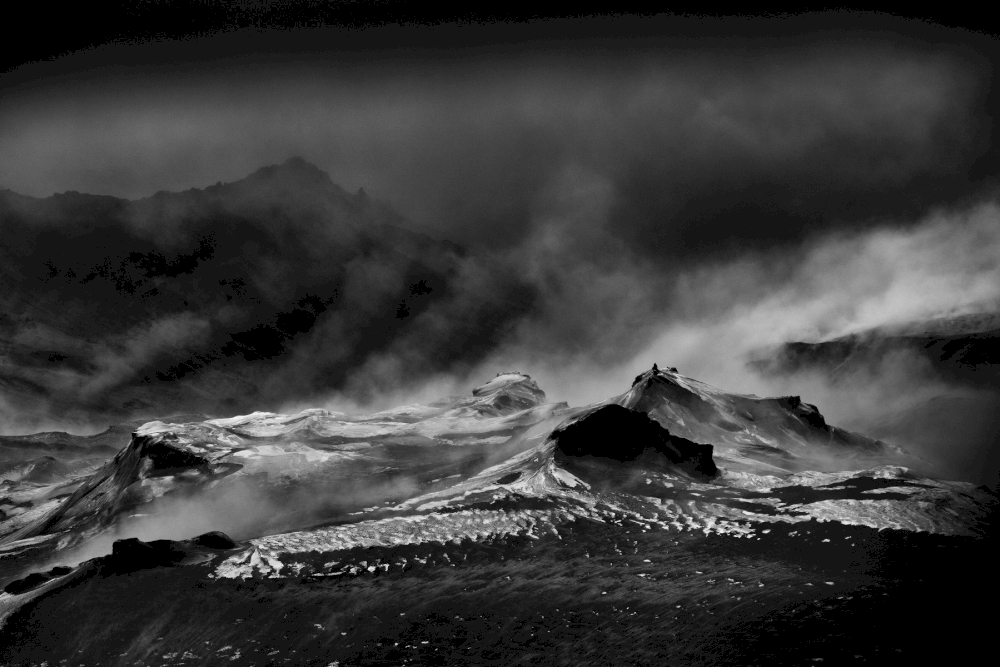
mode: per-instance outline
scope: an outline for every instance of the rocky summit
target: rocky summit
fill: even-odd
[[[997,499],[984,488],[912,473],[906,449],[829,425],[818,409],[796,397],[765,398],[730,393],[656,366],[622,394],[583,408],[549,401],[530,375],[507,371],[465,394],[362,416],[314,409],[290,415],[261,412],[225,419],[182,418],[134,425],[129,442],[105,463],[47,463],[45,475],[8,477],[0,527],[0,604],[3,664],[56,664],[63,659],[101,665],[286,664],[647,664],[674,659],[693,664],[800,664],[805,661],[900,663],[915,658],[922,620],[900,633],[881,633],[860,625],[858,611],[903,614],[911,603],[953,604],[965,594],[949,585],[958,565],[983,559]]]

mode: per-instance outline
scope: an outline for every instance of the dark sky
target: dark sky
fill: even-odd
[[[674,257],[804,236],[821,228],[918,215],[932,204],[959,200],[992,186],[997,166],[992,143],[992,38],[891,16],[829,14],[785,19],[693,19],[671,18],[566,19],[524,24],[338,27],[298,30],[211,30],[221,17],[202,16],[201,31],[175,38],[109,43],[14,68],[0,79],[0,185],[36,197],[71,190],[134,198],[239,179],[260,166],[301,154],[350,191],[363,186],[419,223],[437,227],[459,242],[517,243],[554,204],[567,179],[597,179],[608,186],[605,221],[631,247]],[[108,27],[94,41],[124,37]]]

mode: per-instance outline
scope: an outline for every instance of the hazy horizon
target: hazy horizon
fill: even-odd
[[[31,350],[78,350],[57,374],[37,375],[9,356],[10,372],[57,398],[25,412],[0,396],[4,433],[39,424],[106,423],[121,402],[152,403],[151,367],[175,380],[185,360],[208,359],[182,382],[160,383],[176,394],[162,406],[196,406],[196,395],[248,383],[259,398],[238,401],[239,409],[289,409],[327,405],[369,410],[465,390],[511,367],[534,376],[551,399],[582,405],[623,392],[634,375],[655,362],[732,392],[800,394],[836,423],[858,428],[935,397],[971,391],[930,375],[922,361],[905,355],[848,383],[813,374],[765,377],[746,365],[753,355],[790,341],[820,341],[863,330],[995,309],[1000,301],[999,156],[992,139],[998,102],[993,89],[997,39],[979,32],[883,15],[827,13],[786,19],[598,18],[517,24],[218,31],[177,38],[108,41],[13,65],[0,78],[0,187],[35,198],[73,191],[131,199],[109,224],[119,244],[104,257],[136,275],[127,244],[191,268],[182,301],[166,303],[161,283],[158,306],[136,305],[131,291],[101,316],[122,326],[107,333],[42,334],[24,302],[52,303],[46,326],[86,327],[85,306],[111,268],[84,285],[76,274],[102,266],[97,231],[88,236],[87,259],[43,258],[45,245],[89,216],[67,203],[65,222],[24,223],[7,242],[23,265],[7,279],[27,292],[7,304],[7,341]],[[297,155],[329,176],[297,184],[281,180],[259,195],[222,187]],[[275,355],[237,356],[227,337],[276,327]],[[364,236],[382,223],[427,233],[433,243]],[[228,217],[252,217],[253,261]],[[282,329],[282,317],[307,311],[302,330]],[[211,251],[196,243],[211,231]]]

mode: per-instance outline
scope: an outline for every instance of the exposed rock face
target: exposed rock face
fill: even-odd
[[[212,549],[223,550],[236,548],[239,545],[228,536],[219,531],[211,531],[190,539],[190,543],[196,546]]]
[[[473,390],[472,395],[482,401],[479,405],[484,414],[489,412],[491,407],[496,414],[507,414],[541,405],[546,399],[544,393],[529,376],[518,372],[499,373],[493,380]]]
[[[72,572],[71,568],[58,566],[46,572],[35,572],[22,579],[16,580],[9,583],[3,588],[3,592],[14,595],[19,595],[36,588],[52,580],[53,578],[63,576]]]
[[[214,531],[186,540],[179,541],[171,540],[155,540],[144,542],[136,538],[131,538],[114,541],[112,553],[107,562],[117,571],[129,571],[153,567],[190,564],[211,560],[216,553],[230,551],[239,547],[237,543],[222,532]]]
[[[700,478],[713,478],[718,472],[712,457],[712,446],[700,444],[673,435],[645,413],[613,404],[600,407],[581,418],[555,429],[551,437],[556,443],[556,452],[566,457],[594,457],[623,463],[642,461],[663,472],[674,471]]]

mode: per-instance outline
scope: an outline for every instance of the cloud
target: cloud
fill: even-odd
[[[906,433],[902,445],[928,458],[953,477],[994,482],[989,451],[993,448],[992,415],[965,408],[967,440],[928,424],[919,438],[902,420],[912,419],[928,404],[936,410],[943,399],[967,406],[992,405],[997,399],[987,391],[961,386],[937,373],[924,357],[903,348],[889,353],[869,366],[833,376],[818,370],[764,376],[747,363],[790,341],[816,342],[871,329],[997,309],[1000,299],[1000,204],[988,201],[966,208],[941,208],[914,223],[879,226],[865,231],[829,232],[800,243],[668,271],[653,263],[623,261],[611,271],[581,261],[560,267],[559,279],[545,295],[547,306],[539,316],[523,319],[517,334],[496,350],[479,371],[508,366],[528,369],[553,398],[578,405],[599,401],[626,390],[635,374],[656,362],[726,390],[761,395],[798,395],[818,405],[831,424],[890,436]],[[538,243],[533,261],[550,261],[544,243]],[[573,335],[573,343],[557,344]]]
[[[747,376],[739,369],[746,355],[756,349],[793,340],[818,341],[872,328],[992,308],[1000,299],[1000,206],[990,201],[964,211],[937,211],[913,227],[882,227],[859,233],[835,233],[816,238],[794,249],[777,250],[732,262],[706,264],[678,276],[675,297],[686,315],[682,324],[667,328],[644,354],[659,352],[698,377],[725,379],[731,384]],[[730,352],[724,356],[713,353],[722,346]]]
[[[87,377],[79,390],[84,396],[96,394],[125,380],[129,380],[159,358],[168,355],[183,355],[186,347],[200,345],[208,334],[211,326],[207,320],[198,318],[191,313],[182,313],[178,315],[160,318],[131,329],[122,336],[105,341],[105,346],[94,355],[93,362],[97,367],[95,372]]]
[[[710,191],[737,202],[754,197],[744,189],[767,183],[788,190],[788,200],[809,199],[817,191],[877,186],[903,187],[921,173],[944,177],[983,149],[974,118],[979,91],[986,84],[974,61],[950,48],[900,48],[884,42],[817,42],[811,46],[673,51],[640,48],[631,53],[521,54],[492,59],[474,56],[450,62],[420,59],[361,63],[322,59],[243,69],[215,65],[167,73],[108,75],[67,81],[57,90],[43,86],[0,94],[0,109],[9,120],[0,130],[5,151],[0,163],[0,182],[17,191],[41,195],[68,189],[135,197],[235,180],[261,166],[299,154],[314,162],[350,191],[362,186],[422,223],[434,225],[458,242],[511,243],[530,233],[531,207],[568,165],[577,164],[612,182],[626,197],[614,222],[641,235],[673,218],[685,229],[691,225],[684,212],[688,201]]]
[[[207,365],[184,379],[204,408],[232,411],[327,403],[362,409],[466,390],[502,369],[516,367],[535,376],[552,398],[577,404],[605,398],[626,388],[637,371],[656,361],[731,390],[801,392],[754,377],[743,364],[751,351],[791,339],[820,339],[857,329],[968,308],[997,296],[992,195],[996,174],[990,138],[989,57],[943,33],[925,42],[890,33],[811,35],[799,39],[642,43],[579,50],[548,45],[509,50],[342,58],[320,53],[268,63],[240,59],[69,74],[0,89],[0,183],[32,195],[72,189],[140,198],[120,220],[123,249],[141,242],[146,252],[191,253],[197,234],[213,235],[213,254],[193,272],[156,285],[178,297],[160,310],[121,306],[135,317],[79,353],[96,368],[63,377],[81,381],[95,395],[135,381],[159,358]],[[388,231],[387,221],[466,245],[466,251]],[[299,154],[330,175],[303,166],[237,178]],[[824,411],[839,419],[851,411],[831,394]],[[220,181],[230,185],[172,196],[152,193],[201,188]],[[220,351],[237,348],[258,355],[252,362]],[[80,237],[72,249],[80,255],[95,237]],[[422,279],[434,289],[425,295],[409,292]],[[320,293],[323,311],[300,300]],[[209,403],[225,394],[239,397],[238,403]],[[350,194],[364,185],[369,204]],[[287,332],[308,319],[309,331]]]

